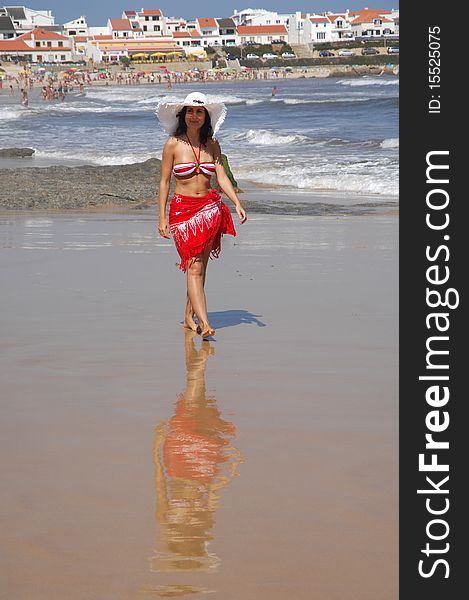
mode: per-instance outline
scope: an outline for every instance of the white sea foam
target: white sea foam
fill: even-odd
[[[282,103],[286,105],[298,105],[321,104],[346,103],[356,103],[367,102],[371,100],[381,99],[381,96],[354,96],[344,97],[339,95],[335,96],[331,94],[326,98],[287,98],[279,99],[281,98],[270,100]]]
[[[244,179],[258,183],[285,186],[300,189],[323,190],[335,190],[343,192],[351,192],[365,194],[374,194],[398,196],[399,190],[398,185],[397,166],[385,168],[376,161],[364,161],[360,164],[343,166],[329,162],[328,165],[323,164],[317,169],[313,169],[309,166],[289,164],[281,166],[276,164],[273,169],[271,164],[253,168],[241,165],[232,167],[238,179]]]
[[[34,157],[49,160],[54,164],[66,164],[67,162],[74,163],[78,160],[84,164],[99,165],[118,165],[131,164],[145,161],[151,158],[155,157],[156,153],[144,152],[128,152],[124,154],[106,154],[101,152],[97,149],[81,150],[79,155],[71,150],[45,151],[36,150]]]
[[[399,85],[399,78],[388,78],[368,77],[364,77],[359,79],[351,79],[341,80],[337,82],[340,85],[353,87],[372,86],[392,86]]]
[[[0,120],[12,120],[21,118],[27,116],[31,114],[31,112],[28,108],[19,106],[12,106],[9,105],[5,106],[0,106]]]
[[[282,145],[297,144],[303,142],[308,139],[305,136],[297,134],[288,135],[284,134],[280,134],[267,130],[260,130],[250,129],[236,135],[236,139],[247,141],[249,144],[275,146]]]
[[[385,149],[394,148],[399,148],[399,138],[388,138],[390,139],[385,139],[381,142],[380,147]]]

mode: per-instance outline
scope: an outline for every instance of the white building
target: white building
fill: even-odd
[[[288,33],[287,28],[283,25],[238,25],[237,30],[241,45],[248,42],[252,42],[260,44],[269,44],[276,40],[287,41],[288,39]]]
[[[121,18],[119,19],[108,19],[108,28],[109,32],[114,39],[123,38],[133,39],[136,38],[143,37],[143,32],[141,28],[136,26],[128,19]]]
[[[60,29],[59,26],[56,26],[54,17],[51,11],[47,10],[35,10],[22,6],[5,6],[0,8],[0,15],[6,16],[6,15],[10,16],[12,22],[17,36],[32,30],[37,27],[46,28]]]
[[[187,22],[181,17],[165,17],[165,29],[167,36],[176,32],[187,31]]]
[[[221,42],[218,27],[217,21],[213,18],[197,18],[196,21],[197,29],[200,33],[202,37],[202,45],[206,47],[209,46],[217,46],[221,45]]]
[[[313,14],[304,20],[303,33],[303,43],[307,44],[312,43],[323,43],[332,41],[332,32],[333,26],[331,21],[327,15],[319,15]]]
[[[63,31],[65,35],[70,37],[77,36],[84,36],[89,35],[89,29],[86,20],[86,16],[80,16],[80,17],[71,21],[67,22],[63,24]]]
[[[237,33],[237,28],[232,18],[198,18],[195,20],[196,30],[202,38],[202,47],[217,46],[235,46],[240,43],[240,39]],[[187,25],[189,29],[189,23]]]
[[[332,24],[332,41],[337,41],[350,39],[354,37],[351,26],[349,16],[349,10],[343,13],[334,13],[328,12],[326,14]]]
[[[42,28],[35,28],[31,31],[23,34],[15,39],[7,40],[0,40],[0,55],[22,58],[34,63],[59,63],[71,61],[73,60],[72,42],[69,38],[55,32],[46,30]]]
[[[0,40],[5,39],[11,39],[16,37],[16,31],[10,16],[8,14],[4,9],[0,8]]]
[[[396,36],[395,16],[393,19],[391,11],[368,9],[349,13],[352,33],[355,38],[377,38],[385,36]]]
[[[134,30],[141,30],[144,37],[154,37],[168,35],[165,26],[165,17],[160,9],[142,9],[139,11],[127,10],[123,12],[122,18],[129,20]]]
[[[216,21],[218,26],[219,36],[222,46],[235,46],[239,45],[240,41],[234,21],[230,18],[217,18]]]
[[[203,46],[203,42],[201,34],[195,30],[189,31],[179,31],[172,34],[175,42],[183,49],[186,56],[191,57],[189,56],[195,57],[206,58],[206,52]]]

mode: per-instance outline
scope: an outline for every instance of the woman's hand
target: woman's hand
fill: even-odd
[[[247,216],[246,212],[243,207],[239,204],[237,205],[236,206],[236,211],[239,218],[241,224],[242,224],[247,220]]]
[[[160,235],[165,238],[169,239],[170,237],[170,233],[168,224],[166,219],[160,219],[159,221],[158,230]]]

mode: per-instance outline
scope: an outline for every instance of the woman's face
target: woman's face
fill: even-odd
[[[186,110],[185,121],[187,126],[192,128],[196,128],[198,129],[202,127],[205,121],[205,110],[203,107],[193,106],[188,106]]]

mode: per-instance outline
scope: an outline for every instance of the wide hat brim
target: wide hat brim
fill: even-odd
[[[173,135],[176,130],[178,122],[178,115],[184,106],[190,106],[193,104],[185,104],[184,101],[174,103],[161,101],[157,106],[156,113],[162,127],[169,135]],[[207,110],[210,116],[213,133],[216,134],[225,120],[227,111],[226,106],[222,103],[211,102],[203,105]]]

